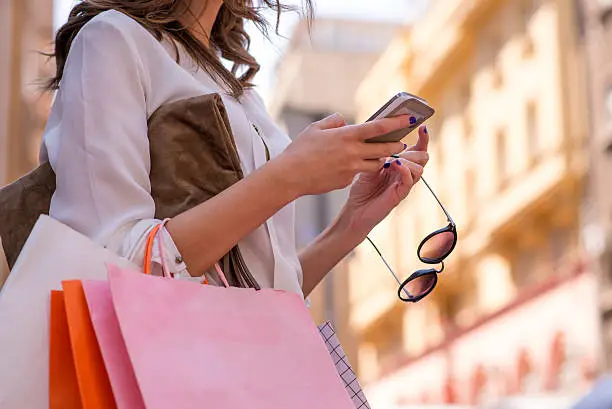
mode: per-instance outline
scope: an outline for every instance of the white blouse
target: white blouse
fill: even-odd
[[[226,107],[244,174],[247,175],[266,163],[266,145],[271,157],[276,157],[291,141],[272,121],[259,95],[253,90],[247,90],[238,101],[226,92],[182,50],[177,65],[174,46],[167,41],[160,42],[138,23],[120,12],[112,10],[99,14],[84,26],[73,41],[66,63],[60,87],[56,95],[43,139],[40,157],[42,161],[49,160],[57,176],[57,188],[51,202],[50,215],[138,265],[142,265],[146,235],[152,227],[161,221],[154,219],[155,205],[150,193],[150,162],[147,119],[163,104],[204,94],[219,93]],[[249,269],[262,286],[301,293],[302,273],[296,250],[294,204],[289,204],[238,243]],[[188,277],[182,258],[168,234],[164,234],[163,246],[169,259],[170,271],[182,277]],[[202,250],[206,252],[206,243],[202,243]]]

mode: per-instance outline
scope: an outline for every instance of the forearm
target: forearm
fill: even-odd
[[[250,233],[282,208],[297,198],[294,184],[288,177],[279,158],[277,158],[221,193],[201,204],[175,217],[167,223],[167,228],[192,275],[200,275],[226,254],[238,241]]]
[[[336,265],[351,251],[360,243],[364,240],[367,232],[359,232],[354,229],[352,217],[346,210],[343,210],[333,223],[300,253],[299,257],[303,272],[303,291],[305,296],[308,296],[312,291],[327,274]]]

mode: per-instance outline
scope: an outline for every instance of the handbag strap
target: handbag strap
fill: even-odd
[[[151,276],[152,251],[155,239],[159,234],[158,243],[163,273],[165,277],[170,278],[172,277],[167,266],[167,261],[161,235],[165,234],[165,224],[171,219],[166,219],[152,228],[147,237],[145,248],[144,261],[144,273]],[[230,286],[227,279],[218,262],[213,265],[223,284],[227,288],[231,287]],[[209,284],[205,276],[203,284]]]

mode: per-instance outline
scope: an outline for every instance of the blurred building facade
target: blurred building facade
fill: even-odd
[[[355,91],[401,27],[387,22],[375,22],[320,18],[314,22],[310,30],[305,20],[297,24],[285,53],[277,68],[277,79],[275,83],[275,91],[271,100],[270,113],[293,139],[308,125],[335,112],[341,113],[349,123],[354,122],[357,114],[354,97]],[[344,261],[323,282],[311,295],[311,312],[316,322],[332,320],[350,361],[356,366],[356,345],[347,325],[348,316],[347,274]],[[347,191],[338,191],[323,195],[304,197],[297,201],[297,223],[296,227],[298,247],[304,247],[331,223],[346,200]]]
[[[496,401],[504,397],[537,393],[578,395],[592,379],[598,358],[597,282],[581,249],[582,204],[588,164],[588,118],[584,58],[578,41],[576,3],[571,0],[441,0],[432,2],[428,13],[413,26],[409,35],[395,38],[357,92],[358,121],[366,118],[399,89],[425,97],[438,112],[429,124],[431,160],[424,174],[457,223],[459,242],[430,298],[409,306],[397,300],[397,284],[366,242],[348,262],[350,326],[359,341],[359,372],[373,406],[387,407],[436,402],[479,404]],[[427,234],[448,224],[442,212],[424,186],[417,184],[407,201],[370,235],[403,279],[420,267],[416,254],[417,245]]]
[[[40,79],[50,76],[53,71],[46,58],[37,51],[49,51],[53,33],[52,19],[53,15],[53,0],[3,0],[0,4],[0,76],[0,186],[9,183],[36,166],[40,140],[46,121],[50,104],[50,96],[40,92]],[[0,255],[0,283],[7,272],[4,257]]]
[[[600,312],[605,369],[612,372],[612,189],[610,189],[610,176],[612,172],[612,51],[612,1],[604,0],[580,0],[583,22],[582,27],[589,71],[590,111],[589,118],[592,125],[590,131],[590,178],[587,212],[587,239],[600,279]]]

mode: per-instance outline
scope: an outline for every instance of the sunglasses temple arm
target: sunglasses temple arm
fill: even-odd
[[[433,196],[445,214],[447,218],[448,221],[454,225],[455,224],[452,218],[448,212],[435,193],[426,180],[422,177],[421,178],[421,179]]]
[[[412,294],[411,296],[408,291],[403,286],[402,288],[402,283],[394,271],[384,257],[380,251],[371,239],[370,239],[367,235],[366,238],[376,251],[392,275],[400,286],[407,297],[412,298]]]

